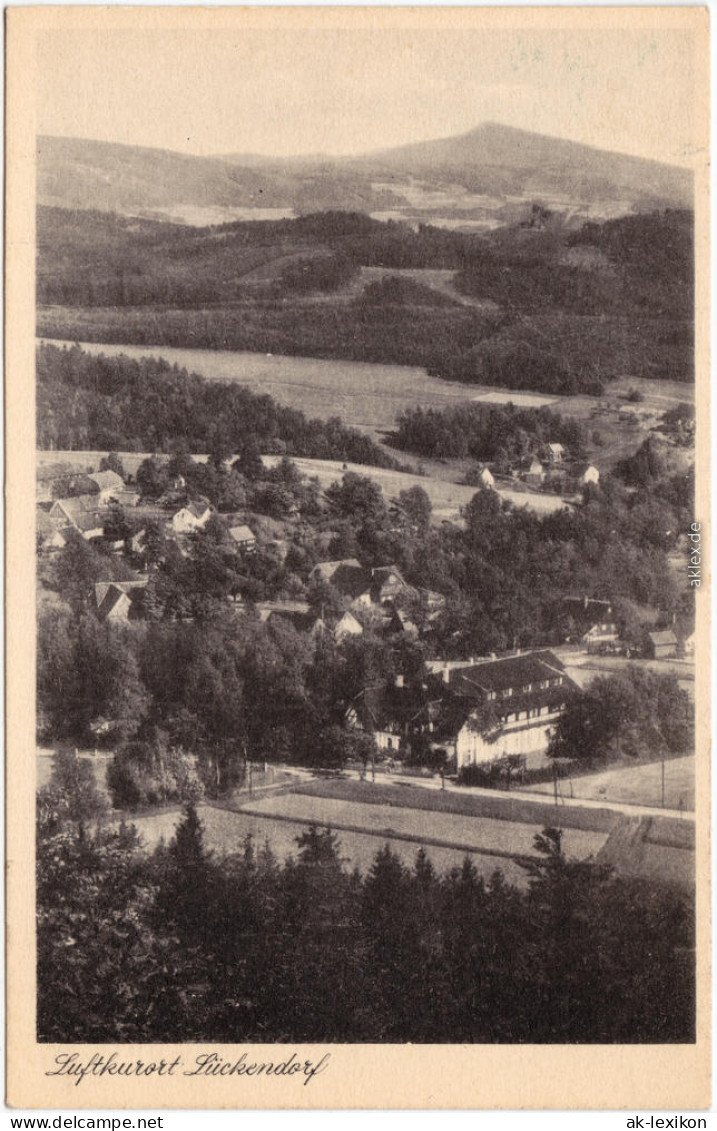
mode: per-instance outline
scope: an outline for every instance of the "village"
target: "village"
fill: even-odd
[[[224,627],[239,636],[256,624],[270,634],[294,633],[310,663],[358,643],[393,657],[391,665],[366,665],[366,674],[336,692],[334,750],[304,765],[255,746],[247,756],[245,776],[234,777],[233,806],[257,818],[252,806],[265,788],[273,819],[280,796],[327,774],[390,787],[406,783],[420,789],[488,793],[540,801],[540,791],[560,800],[562,821],[568,796],[580,796],[581,766],[573,756],[556,756],[554,746],[559,723],[568,706],[594,678],[651,670],[676,679],[692,694],[694,625],[687,619],[644,617],[628,626],[610,601],[581,594],[560,597],[548,647],[519,647],[461,656],[441,628],[448,604],[445,593],[408,582],[397,563],[363,564],[358,555],[323,559],[320,553],[350,542],[337,516],[342,504],[358,510],[382,503],[386,537],[420,537],[431,521],[430,504],[417,488],[385,501],[368,480],[349,471],[327,491],[297,471],[291,460],[245,453],[238,457],[181,459],[96,453],[94,466],[49,452],[38,471],[37,537],[41,577],[49,577],[58,560],[82,543],[93,552],[93,567],[79,599],[100,627],[126,634],[166,616],[187,625],[203,615],[195,588],[205,586],[223,606]],[[588,490],[600,480],[597,468],[576,466],[559,443],[543,452],[550,473],[536,457],[524,460],[518,472],[534,487],[548,475]],[[102,714],[87,720],[84,744],[95,742],[95,769],[106,766],[119,721]],[[680,775],[668,792],[667,811],[685,817],[694,802]],[[486,506],[496,496],[493,473],[483,465],[476,473],[478,495]],[[653,784],[634,799],[665,813],[664,762],[661,794]],[[370,811],[359,804],[337,827],[360,828]],[[620,776],[636,772],[620,763],[610,782],[622,818]],[[491,850],[485,822],[474,825],[477,851]],[[327,798],[307,811],[313,821],[332,812]],[[642,858],[624,853],[623,866],[647,868],[642,835]],[[226,512],[226,500],[236,503],[244,491],[245,507]],[[200,560],[205,571],[200,581],[192,570]],[[609,806],[610,793],[601,787],[598,797]],[[463,830],[461,844],[474,840]]]

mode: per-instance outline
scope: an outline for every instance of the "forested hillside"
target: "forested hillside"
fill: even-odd
[[[479,235],[374,220],[357,213],[323,213],[285,221],[238,223],[203,229],[130,221],[106,214],[38,210],[38,331],[45,336],[81,340],[245,350],[425,366],[431,374],[460,381],[560,393],[599,392],[612,377],[623,374],[686,381],[693,380],[692,214],[674,211],[625,218],[572,231],[545,209],[536,209],[528,223]],[[414,277],[364,283],[359,274],[367,266],[414,273]],[[454,271],[455,300],[430,287],[429,271]]]
[[[397,467],[391,455],[357,430],[345,426],[338,420],[310,420],[297,410],[279,406],[270,396],[253,394],[240,385],[208,382],[161,359],[144,358],[137,361],[124,357],[92,357],[76,346],[67,350],[46,343],[37,349],[37,444],[39,448],[72,449],[167,450],[178,444],[192,452],[238,451],[250,440],[264,447],[322,459],[338,459],[384,467]]]

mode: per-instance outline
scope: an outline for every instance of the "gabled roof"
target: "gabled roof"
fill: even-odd
[[[317,618],[317,614],[312,611],[308,603],[303,601],[267,601],[263,602],[257,602],[255,607],[261,621],[266,622],[270,619],[277,616],[283,617],[289,620],[302,631],[306,631]]]
[[[330,581],[335,573],[341,568],[359,570],[363,573],[363,568],[360,563],[356,558],[320,562],[316,564],[311,572],[321,576],[325,581]]]
[[[230,528],[229,531],[230,536],[236,541],[239,542],[255,541],[256,539],[254,533],[248,525],[239,525]]]
[[[61,509],[66,515],[72,519],[77,515],[89,511],[96,510],[97,504],[97,499],[96,495],[84,494],[55,500],[49,514],[52,514],[57,509]]]
[[[210,509],[210,507],[205,503],[192,502],[188,504],[186,508],[182,508],[188,510],[197,519],[203,518]]]
[[[344,595],[353,598],[357,597],[367,589],[368,583],[367,573],[356,558],[336,561],[318,563],[311,572],[311,577],[331,584]]]
[[[96,511],[92,512],[81,512],[72,517],[71,521],[77,530],[84,533],[88,533],[95,530],[102,531],[104,528],[104,517],[102,513]]]
[[[148,583],[148,577],[120,581],[110,580],[95,583],[95,597],[97,606],[99,607],[107,593],[112,587],[129,594],[132,591],[141,589],[146,587]]]
[[[510,688],[517,690],[529,684],[538,684],[542,681],[560,676],[567,680],[563,665],[553,653],[546,650],[481,662],[468,667],[456,669],[449,672],[449,686],[458,694],[473,696],[481,692],[500,691]]]
[[[120,605],[125,604],[128,609],[131,603],[131,598],[118,586],[112,583],[108,587],[101,602],[98,605],[98,614],[104,619]]]
[[[668,629],[648,633],[649,638],[652,643],[656,645],[677,645],[677,637],[673,631]]]
[[[551,452],[556,454],[561,453],[565,450],[563,444],[556,442],[548,443],[548,447]]]
[[[373,584],[381,586],[391,579],[394,575],[404,586],[406,584],[398,568],[394,565],[388,565],[386,566],[376,567],[371,570]]]
[[[124,481],[120,475],[111,470],[105,470],[91,473],[86,477],[96,484],[99,490],[102,491],[115,488],[120,489],[124,487]]]

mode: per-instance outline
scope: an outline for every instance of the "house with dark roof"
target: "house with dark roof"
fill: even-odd
[[[371,577],[370,594],[372,603],[382,606],[392,602],[399,596],[417,595],[417,591],[408,585],[395,565],[389,565],[371,569]]]
[[[442,667],[421,684],[404,687],[401,676],[394,686],[377,685],[365,688],[351,703],[346,715],[346,725],[372,733],[380,749],[402,751],[420,741],[445,752],[458,768],[468,765],[489,764],[516,755],[527,769],[547,765],[547,751],[557,722],[571,695],[578,689],[556,656],[547,649],[532,653]]]
[[[388,635],[402,635],[412,639],[417,639],[420,634],[418,626],[414,623],[406,612],[400,609],[393,609],[386,630]]]
[[[115,623],[124,623],[129,620],[132,614],[137,612],[139,595],[148,583],[147,577],[133,580],[125,581],[108,581],[96,583],[95,588],[95,599],[98,616],[102,619]]]
[[[355,558],[317,563],[309,574],[309,581],[315,583],[323,582],[330,584],[343,596],[353,601],[359,600],[360,603],[369,604],[371,599],[370,594],[370,575]]]
[[[345,715],[345,724],[350,729],[357,729],[371,735],[379,749],[390,754],[397,754],[405,749],[405,744],[410,741],[411,736],[426,729],[427,707],[422,695],[413,689],[406,688],[399,684],[395,685],[376,684],[364,688],[350,703]]]
[[[484,661],[465,667],[451,669],[432,679],[441,678],[450,693],[436,740],[442,739],[448,754],[454,758],[458,769],[465,765],[490,763],[512,755],[520,756],[525,767],[532,768],[546,764],[548,747],[556,724],[570,696],[577,688],[556,656],[547,650]]]

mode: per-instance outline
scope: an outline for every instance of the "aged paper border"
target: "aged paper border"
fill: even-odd
[[[697,693],[698,1037],[695,1046],[296,1046],[296,1055],[316,1061],[330,1051],[330,1065],[306,1087],[297,1078],[85,1078],[80,1087],[67,1077],[48,1077],[56,1055],[73,1047],[38,1044],[35,1038],[35,937],[34,936],[34,293],[35,56],[37,34],[50,29],[129,28],[190,30],[228,28],[685,28],[696,33],[695,90],[697,136],[693,139],[702,161],[696,178],[697,269],[698,495],[695,516],[703,524],[703,563],[709,563],[709,305],[708,285],[709,14],[706,7],[614,8],[147,8],[27,7],[6,9],[7,1104],[15,1108],[97,1108],[669,1109],[687,1111],[710,1106],[710,900],[709,900],[709,566],[698,594]],[[285,1059],[294,1050],[285,1046],[118,1046],[123,1059],[182,1056],[185,1068],[193,1067],[194,1056],[212,1048],[225,1058],[247,1049],[247,1060]],[[83,1060],[112,1046],[76,1046]]]

